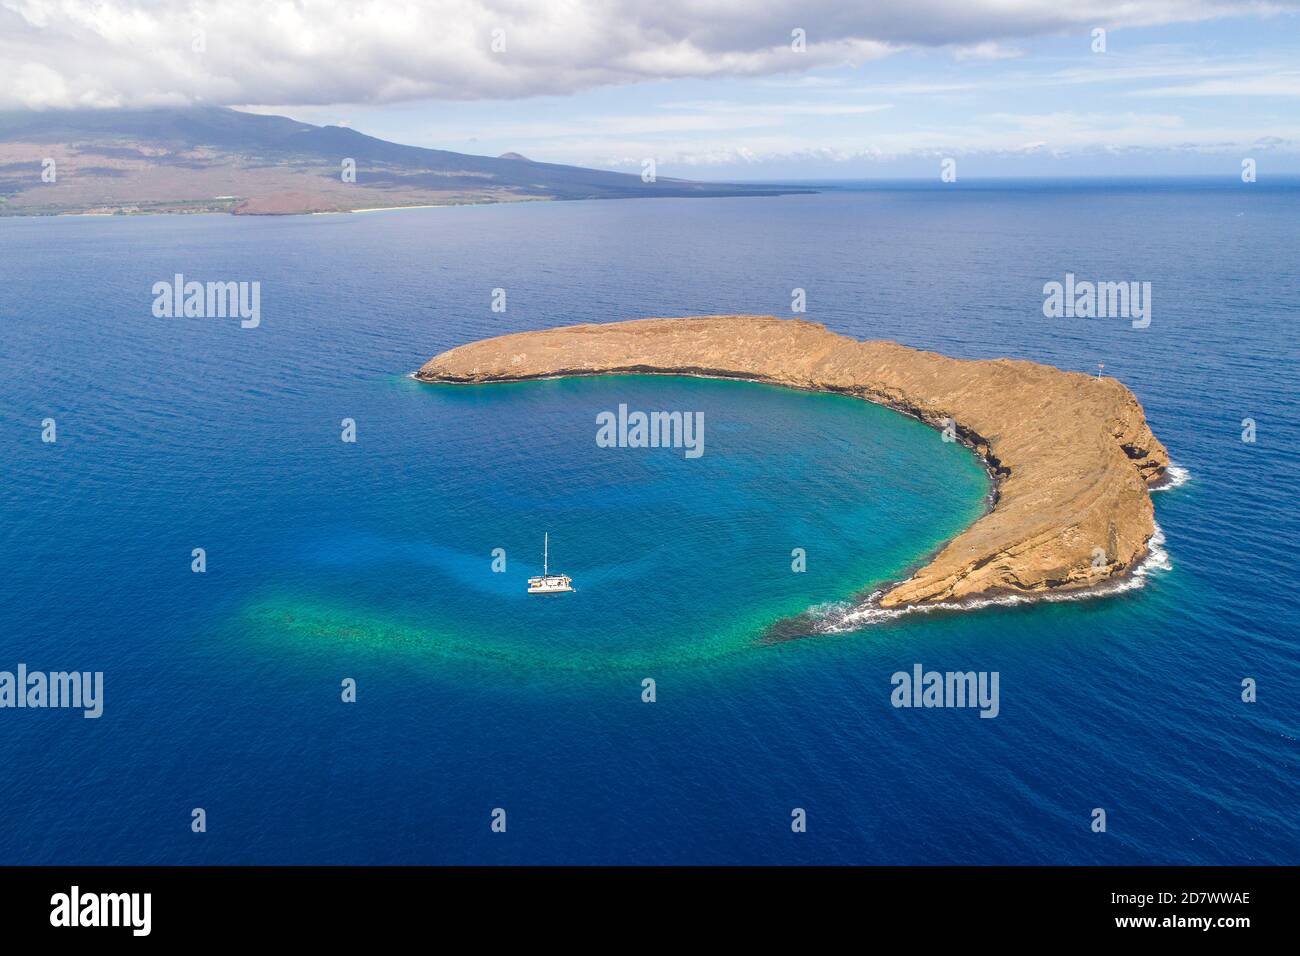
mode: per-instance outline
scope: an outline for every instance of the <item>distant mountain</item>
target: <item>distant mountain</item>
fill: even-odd
[[[532,161],[515,152],[495,158],[396,144],[338,126],[318,127],[283,117],[245,113],[216,106],[141,110],[84,110],[0,113],[0,215],[88,212],[118,213],[230,211],[245,214],[280,214],[439,204],[608,198],[762,196],[812,191],[808,189],[697,182],[663,178],[643,183],[641,176]]]

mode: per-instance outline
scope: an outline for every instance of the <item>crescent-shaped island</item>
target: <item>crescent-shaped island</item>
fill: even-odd
[[[739,315],[655,319],[580,325],[496,337],[452,348],[428,361],[414,376],[423,382],[469,384],[612,374],[663,374],[743,379],[801,389],[842,393],[890,407],[951,433],[981,456],[995,485],[991,509],[905,580],[890,586],[878,599],[883,608],[934,605],[1010,595],[1032,596],[1089,588],[1129,573],[1145,559],[1156,527],[1149,490],[1166,479],[1168,452],[1147,426],[1142,406],[1122,383],[1021,360],[961,360],[884,341],[857,341],[805,320]]]

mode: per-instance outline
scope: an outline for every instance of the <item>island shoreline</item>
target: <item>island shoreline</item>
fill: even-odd
[[[520,383],[578,378],[601,378],[637,375],[745,382],[813,394],[836,394],[886,408],[936,430],[936,426],[908,408],[870,400],[848,391],[812,388],[783,384],[766,379],[738,375],[656,370],[612,370],[599,372],[561,372],[524,377],[475,380],[449,378],[432,380],[419,377],[418,372],[408,373],[408,377],[423,384],[467,386]],[[949,538],[908,564],[901,575],[858,590],[847,599],[851,613],[880,608],[877,600],[894,587],[905,582],[917,571],[929,564],[947,545]],[[776,620],[764,630],[759,643],[776,644],[838,632],[824,629],[822,619],[809,611]],[[1024,595],[1004,595],[1004,605],[1010,597],[1023,604],[1084,598],[1107,596],[1130,579],[1151,554],[1150,547],[1126,573],[1074,591]],[[971,452],[989,480],[989,489],[983,497],[985,507],[981,517],[991,513],[997,505],[1002,477],[970,438],[959,433],[957,441]],[[896,609],[899,616],[909,611],[925,610],[933,612],[958,613],[999,604],[996,597],[972,596],[958,601],[929,605],[913,605]],[[1173,481],[1166,476],[1161,483],[1151,485],[1153,491],[1173,487]],[[797,626],[806,621],[809,627]]]
[[[984,514],[962,532],[907,568],[908,578],[861,589],[852,599],[859,608],[876,601],[884,612],[915,607],[953,609],[993,601],[1012,603],[1066,593],[1077,596],[1109,590],[1131,578],[1152,555],[1151,540],[1158,533],[1148,491],[1170,485],[1168,454],[1148,428],[1137,400],[1121,384],[1026,362],[951,359],[886,342],[858,342],[804,321],[750,315],[638,320],[522,333],[471,343],[438,355],[412,376],[419,382],[442,384],[489,384],[593,376],[655,375],[745,381],[804,391],[841,394],[886,407],[949,434],[974,453],[991,481]],[[1052,434],[1051,405],[1018,413],[1021,398],[1041,398],[1042,393],[1086,405],[1079,415],[1062,419],[1080,434],[1077,442]],[[1013,473],[1020,483],[1012,506],[1001,508]],[[772,351],[772,340],[777,334],[804,348]],[[971,416],[946,410],[956,400],[975,409]],[[1051,466],[1069,467],[1073,481],[1065,481]],[[698,361],[712,351],[728,362]],[[1044,463],[1025,455],[1041,450]],[[1002,452],[1010,445],[1015,462]],[[993,427],[981,431],[980,419]]]

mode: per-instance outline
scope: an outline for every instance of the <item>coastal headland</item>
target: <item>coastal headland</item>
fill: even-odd
[[[805,320],[741,315],[652,319],[572,326],[503,336],[462,345],[432,358],[415,375],[423,382],[469,384],[611,374],[664,374],[743,379],[796,388],[847,394],[912,415],[972,448],[983,460],[995,485],[990,510],[906,579],[889,587],[878,600],[885,609],[1012,595],[1030,596],[1089,588],[1130,573],[1146,556],[1156,527],[1149,489],[1165,480],[1170,457],[1148,426],[1140,403],[1123,383],[1022,360],[962,360],[885,341],[857,341]]]

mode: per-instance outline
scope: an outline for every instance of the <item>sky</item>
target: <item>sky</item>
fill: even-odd
[[[634,171],[653,158],[659,175],[720,180],[934,177],[948,158],[962,177],[1186,174],[1239,175],[1242,159],[1254,158],[1260,175],[1300,172],[1300,0],[905,0],[742,0],[354,0],[345,3],[316,0],[0,0],[0,109],[215,104],[352,128],[393,141],[485,155],[514,151],[542,161]]]

